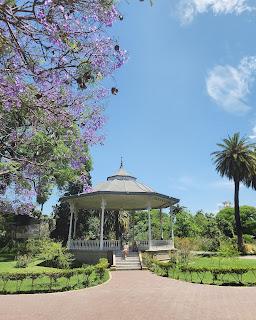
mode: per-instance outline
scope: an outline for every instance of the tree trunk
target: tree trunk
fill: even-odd
[[[234,180],[235,186],[234,200],[235,218],[236,225],[237,239],[238,250],[242,253],[243,253],[244,249],[244,245],[242,229],[240,216],[239,199],[239,184],[240,182],[236,180]]]

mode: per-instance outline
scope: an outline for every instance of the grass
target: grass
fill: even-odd
[[[27,273],[28,272],[43,272],[60,270],[61,269],[51,268],[38,265],[43,262],[41,261],[43,260],[32,260],[28,265],[26,268],[17,268],[15,267],[16,265],[15,257],[13,255],[1,254],[0,257],[0,273],[11,272],[19,272],[17,273],[23,272]]]
[[[221,266],[226,267],[244,267],[251,266],[256,267],[256,259],[242,259],[238,257],[233,257],[229,258],[223,257],[196,257],[192,259],[192,261],[188,264],[190,265],[200,267],[217,267]]]
[[[203,274],[199,274],[195,272],[189,273],[185,273],[180,271],[176,269],[169,272],[169,276],[172,278],[191,282],[198,283],[210,284],[223,285],[240,285],[249,286],[256,285],[256,273],[252,271],[248,271],[247,273],[242,276],[242,283],[236,275],[228,274],[219,276],[217,280],[214,280],[211,273],[207,272]],[[197,267],[247,267],[249,266],[256,267],[256,260],[250,259],[231,258],[209,257],[194,257],[189,263],[190,266]]]
[[[85,286],[84,282],[84,275],[76,275],[72,276],[69,280],[63,277],[51,282],[50,278],[46,275],[39,278],[33,281],[33,284],[31,279],[26,279],[23,281],[9,281],[5,284],[1,279],[0,282],[0,294],[29,293],[50,292],[54,292],[71,290],[80,289],[88,286],[89,287],[97,285],[103,283],[109,279],[109,273],[107,270],[101,280],[94,271],[89,277],[88,282]],[[43,260],[34,260],[30,262],[26,268],[15,268],[16,262],[13,255],[6,255],[0,254],[0,273],[29,273],[31,272],[44,273],[61,270],[62,269],[52,268],[46,267],[39,265]]]

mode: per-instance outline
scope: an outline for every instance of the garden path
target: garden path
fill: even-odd
[[[256,287],[247,288],[237,287],[221,287],[188,283],[157,276],[147,271],[121,271],[112,273],[112,279],[107,283],[97,287],[69,292],[45,294],[0,296],[0,320],[7,320],[101,320],[166,320],[233,320],[255,320],[256,314]]]

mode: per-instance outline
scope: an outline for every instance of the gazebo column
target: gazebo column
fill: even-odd
[[[159,211],[160,217],[160,230],[161,240],[163,240],[163,223],[162,219],[163,217],[162,213],[162,209],[161,207]]]
[[[174,249],[174,227],[173,229],[174,225],[174,221],[173,212],[173,208],[174,207],[170,206],[170,214],[171,230],[171,234],[172,246]]]
[[[103,250],[103,243],[104,227],[104,216],[106,204],[105,200],[102,197],[101,208],[101,224],[100,239],[100,250]]]
[[[135,233],[135,227],[134,229],[135,225],[135,210],[133,210],[132,213],[132,242],[134,245]]]
[[[152,245],[152,240],[151,225],[151,204],[148,204],[148,238],[149,250],[151,249]]]
[[[71,201],[69,202],[70,212],[70,216],[69,231],[68,237],[67,248],[70,249],[71,247],[72,231],[73,219],[75,211],[75,207],[73,202]]]
[[[73,236],[74,240],[76,237],[76,233],[77,223],[78,217],[78,213],[75,207],[74,216],[74,225]]]

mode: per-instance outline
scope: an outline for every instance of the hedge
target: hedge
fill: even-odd
[[[256,285],[256,267],[249,266],[239,267],[200,267],[185,265],[178,265],[171,261],[167,262],[162,262],[150,257],[146,255],[143,258],[144,264],[153,272],[161,276],[167,277],[171,277],[177,279],[190,280],[190,282],[195,282],[204,283],[208,276],[208,284],[210,276],[212,282],[209,283],[216,284],[217,281],[219,285],[220,284],[226,284],[223,277],[227,276],[228,283],[231,283],[230,279],[234,279],[233,284],[239,285],[244,284],[249,284],[244,281],[244,276],[252,273],[254,281],[250,281],[250,284]]]
[[[32,292],[44,292],[63,291],[76,288],[82,288],[99,283],[103,282],[105,277],[108,266],[108,261],[105,259],[100,259],[96,265],[90,265],[85,267],[79,268],[59,270],[54,271],[34,272],[0,273],[0,281],[2,284],[2,288],[0,285],[0,293],[4,294],[9,293]],[[34,287],[36,281],[45,277],[47,280],[43,282],[36,291]],[[26,282],[30,281],[30,289],[21,291],[21,286],[26,280]],[[63,279],[62,284],[58,289],[56,288],[59,279]],[[7,290],[7,285],[13,289],[11,290]],[[73,278],[72,285],[70,283],[71,278]]]
[[[203,283],[203,278],[205,277],[206,273],[210,273],[212,277],[213,283],[217,280],[223,281],[223,279],[225,275],[229,275],[233,277],[235,281],[239,284],[243,284],[243,275],[244,275],[249,272],[252,272],[256,278],[256,267],[249,266],[243,267],[221,267],[223,266],[217,267],[201,267],[187,266],[183,266],[179,269],[184,273],[188,273],[191,277],[192,273],[196,273],[199,278],[201,279],[201,283]]]

